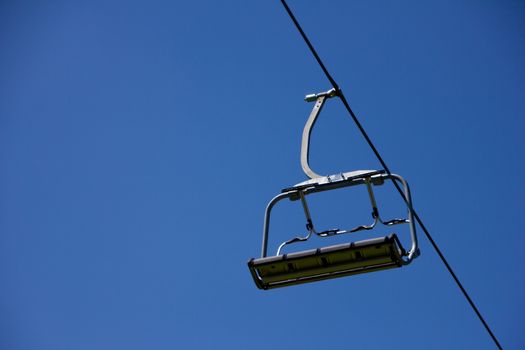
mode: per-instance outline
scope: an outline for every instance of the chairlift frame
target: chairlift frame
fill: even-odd
[[[261,253],[261,258],[250,259],[248,265],[255,283],[259,289],[267,289],[381,270],[407,265],[420,254],[413,215],[410,189],[405,179],[396,174],[388,174],[383,170],[360,170],[325,176],[319,175],[310,168],[309,161],[310,136],[319,115],[327,99],[338,96],[338,92],[334,89],[324,92],[305,96],[305,101],[315,103],[303,130],[301,148],[301,164],[303,171],[310,179],[286,189],[270,200],[265,210]],[[363,225],[348,229],[331,229],[318,232],[315,228],[306,198],[310,194],[349,187],[359,185],[366,185],[372,210],[373,222],[369,225]],[[295,237],[280,244],[275,256],[268,256],[268,243],[271,213],[274,206],[284,199],[301,202],[306,220],[307,235],[303,237]],[[286,245],[307,241],[313,235],[328,237],[355,232],[373,230],[377,224],[388,226],[408,224],[411,242],[410,250],[405,251],[396,234],[351,243],[347,243],[299,252],[284,254],[280,254]],[[383,185],[386,179],[401,182],[406,201],[408,214],[406,219],[395,219],[384,221],[380,216],[374,193],[373,187]]]

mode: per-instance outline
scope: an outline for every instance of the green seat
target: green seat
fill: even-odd
[[[248,262],[249,269],[256,284],[259,289],[269,289],[304,283],[393,268],[400,267],[404,264],[402,257],[405,253],[396,235],[392,233],[390,236],[370,239],[352,243],[348,243],[275,256],[252,259]]]

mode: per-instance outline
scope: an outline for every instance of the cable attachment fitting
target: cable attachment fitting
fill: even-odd
[[[312,102],[316,101],[319,97],[323,97],[332,98],[332,97],[339,96],[340,92],[340,88],[339,90],[337,90],[334,88],[333,88],[329,90],[328,91],[315,94],[312,94],[306,95],[304,100],[307,102]]]

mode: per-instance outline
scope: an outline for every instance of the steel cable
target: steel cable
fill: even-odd
[[[340,99],[364,138],[385,171],[388,175],[392,175],[391,171],[370,138],[353,111],[339,86],[335,80],[331,75],[308,38],[291,10],[285,0],[280,0],[287,13],[291,19],[322,70],[332,86],[337,92]],[[502,349],[501,345],[475,304],[454,272],[452,268],[439,248],[419,216],[404,196],[403,192],[396,180],[392,177],[392,182],[428,239],[434,249],[472,308],[498,348]]]

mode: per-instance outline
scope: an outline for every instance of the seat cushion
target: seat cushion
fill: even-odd
[[[263,289],[268,289],[309,282],[399,267],[403,265],[402,256],[404,252],[396,235],[392,233],[390,236],[377,238],[314,249],[275,256],[253,259],[248,262],[249,269],[258,288]]]

